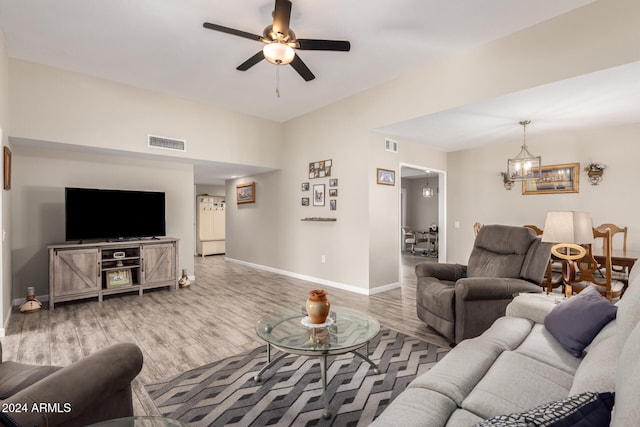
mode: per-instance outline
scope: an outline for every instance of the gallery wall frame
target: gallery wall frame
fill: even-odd
[[[393,170],[384,169],[380,168],[377,168],[377,184],[394,186],[395,184],[395,171]]]
[[[522,182],[522,195],[550,194],[579,193],[580,163],[567,163],[565,164],[551,165],[541,167],[540,179],[536,180],[527,180]]]
[[[325,184],[314,184],[313,187],[313,206],[325,206]]]
[[[3,150],[4,156],[3,170],[4,172],[3,187],[6,191],[11,189],[12,161],[12,153],[8,146],[4,146]]]
[[[255,203],[255,182],[249,182],[251,183],[239,184],[236,185],[236,198],[237,204]]]
[[[333,160],[330,159],[326,160],[318,161],[309,163],[309,179],[323,178],[331,176],[332,162]]]

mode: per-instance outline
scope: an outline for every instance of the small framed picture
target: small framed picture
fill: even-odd
[[[315,184],[313,187],[313,206],[325,206],[325,184]]]
[[[337,197],[338,195],[338,190],[334,188],[330,188],[329,191],[329,197]]]
[[[4,146],[4,190],[10,190],[11,188],[12,162],[12,153],[10,149],[6,146]]]
[[[337,187],[338,185],[338,179],[330,179],[329,182],[329,187]]]
[[[335,199],[330,199],[330,204],[329,202],[330,209],[331,211],[335,211],[337,207],[337,200]]]
[[[307,197],[303,197],[301,200],[301,205],[304,206],[309,206],[309,198]]]
[[[309,191],[309,182],[305,182],[301,184],[301,190],[304,191]]]
[[[255,182],[245,184],[240,184],[236,185],[236,194],[237,204],[250,203],[255,203]]]
[[[394,186],[395,184],[395,171],[391,170],[377,168],[377,184]]]
[[[131,285],[131,274],[129,269],[119,270],[111,271],[107,272],[107,287],[110,288],[115,287],[126,286]]]

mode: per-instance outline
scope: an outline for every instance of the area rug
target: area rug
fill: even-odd
[[[382,373],[375,374],[369,364],[351,354],[330,357],[327,372],[327,385],[333,417],[327,420],[322,418],[323,406],[320,364],[317,357],[297,356],[291,355],[284,358],[266,372],[261,382],[254,381],[254,376],[267,362],[266,346],[202,366],[161,382],[145,385],[146,390],[162,415],[196,426],[365,426],[372,422],[415,377],[427,371],[446,354],[448,350],[390,329],[382,329],[380,333],[369,345],[370,358],[378,365]]]

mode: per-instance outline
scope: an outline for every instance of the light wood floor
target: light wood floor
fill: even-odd
[[[97,350],[113,343],[127,341],[136,343],[144,353],[144,368],[134,382],[134,408],[136,415],[157,415],[157,411],[144,390],[143,385],[172,376],[187,370],[264,344],[255,334],[255,324],[263,313],[295,304],[303,305],[309,290],[317,289],[319,285],[225,261],[224,256],[210,256],[205,258],[195,257],[195,272],[197,282],[179,291],[164,289],[147,292],[141,297],[131,294],[108,297],[101,304],[94,299],[57,305],[54,311],[45,310],[26,314],[16,311],[12,312],[3,341],[3,359],[41,365],[67,365]],[[417,318],[415,307],[415,275],[413,269],[415,264],[435,260],[409,254],[403,257],[403,275],[401,288],[372,296],[365,296],[332,288],[326,288],[331,303],[368,312],[380,320],[382,325],[445,347],[449,346],[443,338]]]

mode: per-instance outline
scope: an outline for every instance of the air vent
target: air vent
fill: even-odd
[[[394,141],[389,139],[385,139],[385,150],[390,152],[397,153],[398,151],[398,145],[397,141]]]
[[[182,140],[175,139],[157,136],[152,135],[148,135],[148,146],[150,147],[170,150],[177,151],[186,152],[186,141]]]

